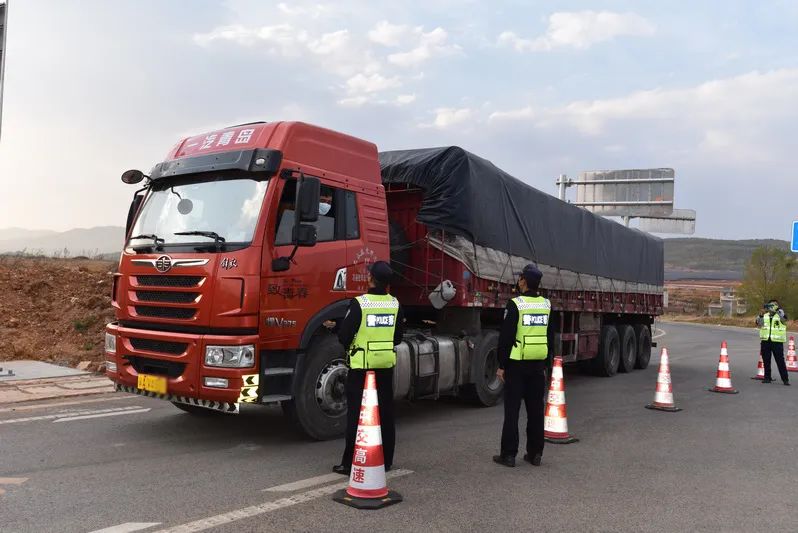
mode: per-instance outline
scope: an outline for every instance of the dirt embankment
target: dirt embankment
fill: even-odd
[[[99,362],[104,361],[104,325],[114,317],[111,302],[112,273],[117,264],[109,262],[67,259],[27,258],[1,256],[0,261],[0,361],[8,360],[31,359],[72,366],[84,360]]]

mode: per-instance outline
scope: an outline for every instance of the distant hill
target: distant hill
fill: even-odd
[[[59,233],[52,230],[32,230],[21,228],[14,227],[10,228],[0,228],[0,241],[8,240],[31,239]]]
[[[718,274],[732,272],[741,276],[746,262],[751,256],[754,250],[761,246],[767,246],[789,250],[790,244],[786,241],[769,239],[757,240],[721,240],[697,238],[675,238],[664,240],[665,250],[665,263],[666,271],[714,271]]]
[[[30,231],[17,228],[0,229],[0,235],[15,235],[15,237],[0,239],[0,253],[11,253],[24,252],[30,254],[54,256],[66,256],[70,257],[81,256],[93,257],[99,254],[104,254],[121,251],[124,239],[124,227],[103,226],[101,227],[72,229],[64,232]]]

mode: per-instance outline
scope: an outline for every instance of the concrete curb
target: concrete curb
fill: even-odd
[[[0,382],[0,405],[57,398],[102,394],[115,391],[113,384],[106,376],[95,374],[91,375],[11,381]]]

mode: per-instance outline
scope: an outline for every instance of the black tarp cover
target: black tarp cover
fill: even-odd
[[[577,272],[619,280],[657,285],[664,284],[664,247],[661,239],[601,217],[542,192],[513,177],[486,160],[457,147],[434,148],[383,152],[379,155],[383,184],[411,184],[424,190],[424,197],[417,219],[420,223],[463,236],[477,244],[513,255],[532,259],[539,263]]]

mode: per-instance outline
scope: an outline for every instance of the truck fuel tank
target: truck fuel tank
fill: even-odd
[[[469,382],[471,354],[468,339],[443,336],[430,336],[417,331],[406,334],[402,343],[396,347],[397,362],[394,372],[394,395],[396,399],[434,399],[441,395],[455,395],[458,387]]]

